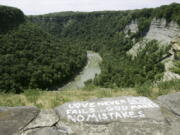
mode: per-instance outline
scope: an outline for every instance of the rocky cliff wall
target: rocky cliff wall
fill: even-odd
[[[175,38],[180,37],[180,26],[178,26],[178,24],[174,22],[167,23],[165,19],[156,19],[154,18],[151,23],[149,29],[149,30],[146,34],[146,35],[142,41],[136,43],[127,53],[128,54],[132,55],[133,57],[137,56],[138,52],[145,48],[145,45],[148,40],[157,40],[163,44],[160,45],[169,44],[173,39],[177,39]],[[138,31],[138,24],[137,20],[135,20],[130,23],[130,24],[126,26],[124,31],[127,35],[129,30],[131,32],[133,33],[137,33]]]
[[[0,107],[0,135],[148,135],[179,135],[180,131],[180,93],[177,93],[158,97],[155,101],[153,101],[145,97],[134,97],[130,96],[126,97],[121,97],[109,98],[97,99],[81,102],[75,102],[67,103],[56,108],[51,110],[40,110],[34,107]]]
[[[137,20],[133,20],[130,24],[126,26],[124,32],[127,34],[129,32],[135,33],[138,32],[138,27]]]
[[[154,18],[151,23],[149,29],[149,31],[147,32],[145,37],[144,38],[149,40],[153,40],[154,39],[159,41],[163,43],[161,44],[169,44],[170,42],[178,37],[180,37],[180,27],[176,22],[172,21],[168,23],[167,22],[165,19],[158,19]],[[127,33],[128,33],[129,30],[131,32],[134,33],[138,32],[138,22],[137,20],[133,20],[130,24],[126,26],[124,32]]]
[[[171,49],[169,51],[170,57],[167,58],[162,61],[164,63],[165,69],[164,75],[162,80],[164,81],[168,81],[176,79],[180,79],[180,74],[179,74],[172,72],[172,69],[175,68],[174,62],[179,61],[179,57],[178,54],[180,51],[180,37],[176,39],[170,42],[172,43],[170,43]]]
[[[180,27],[177,23],[172,21],[169,23],[164,19],[153,19],[150,26],[149,30],[146,36],[144,37],[150,40],[156,39],[157,40],[162,42],[163,43],[169,43],[173,40],[178,37],[180,37]]]

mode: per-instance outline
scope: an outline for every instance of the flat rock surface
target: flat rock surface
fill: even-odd
[[[123,122],[135,122],[138,120],[143,120],[148,119],[158,121],[162,121],[164,120],[161,113],[159,105],[158,105],[149,99],[145,97],[118,97],[116,98],[107,98],[94,100],[90,101],[80,102],[67,103],[63,105],[56,108],[55,109],[57,113],[62,120],[65,120],[73,122],[98,123],[108,123],[116,121]]]
[[[33,130],[30,132],[25,135],[64,135],[62,134],[55,129],[57,128],[51,127],[44,127],[46,128],[41,128],[34,130]],[[23,135],[24,135],[24,134],[23,133]]]
[[[0,135],[12,135],[16,133],[22,128],[23,128],[32,120],[36,117],[39,112],[39,110],[35,107],[0,107]]]
[[[50,127],[54,125],[54,124],[58,122],[59,119],[54,110],[41,110],[41,111],[35,119],[28,125],[27,126],[24,130],[32,129],[35,128],[46,127]]]
[[[91,100],[83,102],[75,102],[67,103],[63,105],[56,108],[55,109],[60,119],[59,123],[57,125],[58,129],[61,129],[61,132],[64,131],[64,133],[75,135],[132,135],[130,134],[137,135],[171,135],[172,130],[172,129],[166,121],[161,111],[161,107],[157,104],[151,100],[145,97],[133,97],[129,96],[127,97],[105,98],[101,99]],[[172,134],[173,135],[177,134]]]

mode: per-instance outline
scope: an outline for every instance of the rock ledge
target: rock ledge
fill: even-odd
[[[34,107],[0,107],[0,135],[126,135],[130,134],[137,135],[179,135],[180,131],[180,92],[176,93],[158,97],[157,100],[153,101],[145,97],[138,97],[126,96],[111,98],[105,98],[80,102],[73,102],[67,103],[56,108],[52,110],[41,110],[41,111]]]

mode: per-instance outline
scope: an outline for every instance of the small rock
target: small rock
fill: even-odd
[[[39,111],[40,110],[35,107],[0,107],[0,135],[12,135],[17,133],[18,131],[19,130],[23,128],[32,120],[38,115]]]
[[[59,132],[70,135],[74,134],[74,133],[71,128],[69,124],[69,126],[64,123],[60,121],[61,122],[58,122],[56,126],[57,126]]]
[[[158,97],[158,102],[163,106],[169,109],[174,113],[175,113],[175,114],[180,116],[180,92],[176,92],[178,93],[170,94]]]
[[[60,133],[55,129],[57,128],[51,127],[46,127],[44,128],[35,129],[28,131],[29,132],[25,135],[65,135]]]

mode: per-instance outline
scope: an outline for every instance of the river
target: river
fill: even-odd
[[[94,79],[96,75],[99,75],[101,73],[100,64],[102,60],[101,56],[97,53],[91,51],[87,51],[87,56],[88,60],[87,64],[79,75],[76,76],[74,80],[70,82],[63,87],[58,90],[70,90],[79,89],[85,87],[85,82],[91,79]]]

